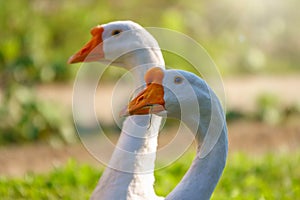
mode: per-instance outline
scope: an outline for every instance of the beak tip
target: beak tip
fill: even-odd
[[[68,59],[67,63],[70,64],[72,64],[77,63],[76,59],[74,55],[73,55]]]
[[[74,62],[73,57],[72,55],[68,60],[67,63],[69,64],[73,64],[73,60]]]
[[[128,110],[128,107],[127,106],[125,107],[120,111],[119,116],[120,118],[129,116],[130,114]]]

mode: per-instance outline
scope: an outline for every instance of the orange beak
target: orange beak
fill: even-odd
[[[163,87],[161,84],[163,76],[163,71],[159,68],[152,68],[146,73],[145,78],[145,79],[147,83],[147,87],[136,96],[129,104],[126,108],[121,111],[120,116],[136,115],[140,115],[153,114],[165,111],[164,91]]]
[[[99,26],[96,26],[91,30],[92,38],[89,42],[82,47],[79,51],[69,58],[68,62],[70,64],[81,62],[88,62],[99,61],[99,60],[104,58],[102,34],[104,30],[103,27]]]

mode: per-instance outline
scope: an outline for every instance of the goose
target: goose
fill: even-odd
[[[121,116],[135,115],[154,114],[161,116],[165,116],[180,119],[195,134],[195,138],[197,142],[197,153],[189,169],[182,179],[165,199],[168,200],[197,200],[201,199],[206,200],[210,198],[221,176],[226,163],[228,148],[227,128],[224,113],[220,102],[215,94],[205,81],[194,74],[186,71],[178,70],[164,70],[160,68],[154,67],[147,72],[145,76],[146,88],[135,97],[120,113]]]
[[[151,200],[160,199],[160,197],[156,196],[153,185],[155,180],[154,175],[154,167],[156,156],[157,141],[158,133],[161,121],[161,117],[157,116],[152,117],[150,122],[150,115],[143,116],[129,116],[123,123],[122,130],[114,151],[108,165],[102,175],[90,199],[118,200],[129,199]],[[116,21],[105,24],[99,25],[91,29],[92,39],[87,43],[76,53],[68,59],[69,64],[84,62],[99,62],[125,68],[132,72],[135,79],[135,83],[138,87],[144,84],[144,76],[147,70],[154,65],[164,68],[164,60],[158,44],[151,34],[138,24],[131,21]]]

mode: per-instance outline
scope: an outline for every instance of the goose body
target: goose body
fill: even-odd
[[[156,196],[153,186],[154,182],[154,163],[156,158],[157,138],[161,121],[161,117],[157,116],[151,118],[151,125],[148,114],[144,116],[131,116],[126,119],[123,124],[122,131],[108,166],[102,175],[90,199],[101,200],[122,200],[129,199],[149,200],[162,199]],[[68,60],[69,63],[87,62],[98,62],[123,67],[130,70],[133,74],[137,88],[144,85],[143,78],[147,70],[154,66],[164,67],[164,60],[156,40],[143,28],[139,25],[130,21],[118,21],[94,27],[91,31],[92,39]]]
[[[198,142],[197,153],[189,169],[180,182],[170,194],[164,199],[173,200],[206,200],[210,198],[221,176],[226,163],[228,147],[226,122],[222,107],[217,97],[205,81],[192,73],[180,70],[163,70],[159,68],[152,68],[145,74],[145,80],[147,87],[137,95],[121,113],[121,115],[142,115],[151,113],[163,116],[165,115],[182,120],[191,130],[195,134],[195,138]]]

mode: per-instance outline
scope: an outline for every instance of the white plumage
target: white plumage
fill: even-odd
[[[190,168],[181,181],[165,199],[209,199],[222,173],[227,158],[227,132],[225,120],[222,108],[216,96],[203,80],[196,76],[186,72],[172,70],[163,72],[164,76],[161,83],[164,87],[164,108],[170,117],[181,118],[195,134],[197,140],[204,140],[201,151],[199,146],[197,155]],[[150,125],[149,115],[129,116],[124,122],[121,134],[109,164],[112,168],[108,167],[103,174],[90,199],[118,200],[127,199],[149,200],[164,199],[155,195],[153,187],[154,181],[154,164],[156,156],[157,139],[161,118],[156,115],[152,116]],[[69,63],[97,61],[127,68],[133,73],[137,87],[144,84],[144,76],[147,70],[154,66],[164,67],[164,61],[157,42],[147,31],[137,24],[129,21],[118,21],[95,27],[91,32],[93,37],[83,48],[69,59]],[[179,84],[174,82],[175,76],[181,77],[183,81]],[[166,88],[172,88],[172,93]],[[148,109],[149,112],[156,109]],[[189,112],[188,116],[183,112]],[[179,103],[182,109],[178,108]],[[133,112],[129,114],[137,114]],[[161,107],[156,110],[161,110]]]
[[[124,121],[121,134],[109,164],[111,167],[107,167],[99,181],[90,199],[118,200],[127,199],[151,200],[162,199],[157,197],[154,191],[154,165],[156,157],[157,141],[158,133],[161,121],[161,117],[157,116],[151,118],[151,125],[149,125],[149,116],[131,116]],[[68,63],[87,62],[92,62],[96,61],[126,68],[132,72],[135,79],[136,86],[139,87],[144,84],[144,75],[149,68],[156,66],[164,67],[164,60],[156,40],[143,28],[139,25],[130,21],[118,21],[94,27],[91,31],[92,38],[84,47],[69,59]]]
[[[180,182],[170,194],[165,198],[169,200],[197,200],[201,199],[205,200],[210,198],[222,174],[226,162],[228,147],[226,122],[222,107],[217,97],[204,80],[189,72],[178,70],[163,70],[159,68],[152,68],[146,74],[145,79],[147,86],[145,90],[140,93],[137,97],[130,102],[128,108],[123,111],[122,115],[144,114],[146,109],[146,113],[153,113],[159,115],[165,115],[182,120],[193,132],[198,143],[197,155],[189,169]],[[204,148],[201,148],[201,141],[203,141]]]

